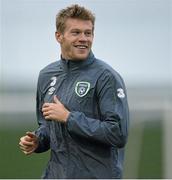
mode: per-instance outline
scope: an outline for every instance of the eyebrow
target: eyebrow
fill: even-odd
[[[83,31],[81,29],[73,28],[75,29],[71,29],[71,31]],[[87,30],[83,30],[86,31],[92,31],[92,29],[85,29]]]

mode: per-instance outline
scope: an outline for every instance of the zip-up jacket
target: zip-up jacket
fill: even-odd
[[[62,59],[50,64],[40,71],[37,89],[37,116],[39,127],[36,131],[39,141],[39,145],[35,152],[40,153],[51,149],[51,156],[42,178],[58,178],[63,179],[70,178],[89,179],[96,178],[100,179],[104,178],[108,179],[113,178],[122,178],[124,154],[124,147],[127,141],[128,131],[129,115],[126,90],[124,83],[121,77],[117,72],[104,62],[95,58],[91,51],[87,59],[81,61],[67,60]],[[46,121],[43,116],[42,111],[42,105],[46,102],[53,102],[53,97],[55,94],[58,98],[70,112],[69,116],[65,124],[54,121]]]

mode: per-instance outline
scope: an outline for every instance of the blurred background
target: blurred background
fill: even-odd
[[[102,59],[109,64],[117,71],[121,74],[125,81],[127,87],[130,110],[130,132],[126,152],[124,167],[124,178],[172,178],[172,172],[170,168],[172,165],[172,159],[171,155],[172,149],[171,133],[172,123],[172,38],[172,0],[79,0],[81,1],[69,0],[0,0],[0,178],[40,178],[42,172],[45,167],[49,157],[49,152],[27,156],[21,153],[18,146],[19,139],[29,130],[31,131],[37,129],[35,110],[36,102],[35,104],[36,85],[39,71],[46,65],[59,59],[60,55],[60,49],[54,37],[55,27],[55,16],[60,9],[75,3],[82,5],[92,10],[96,16],[95,38],[94,40],[93,51],[96,57]]]

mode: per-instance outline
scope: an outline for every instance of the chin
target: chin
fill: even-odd
[[[88,56],[88,54],[79,54],[81,55],[77,55],[76,54],[75,59],[80,60],[85,60]]]

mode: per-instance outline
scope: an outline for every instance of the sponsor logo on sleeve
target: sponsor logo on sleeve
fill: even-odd
[[[120,98],[125,98],[125,94],[123,89],[122,88],[118,88],[117,91],[117,96]]]

